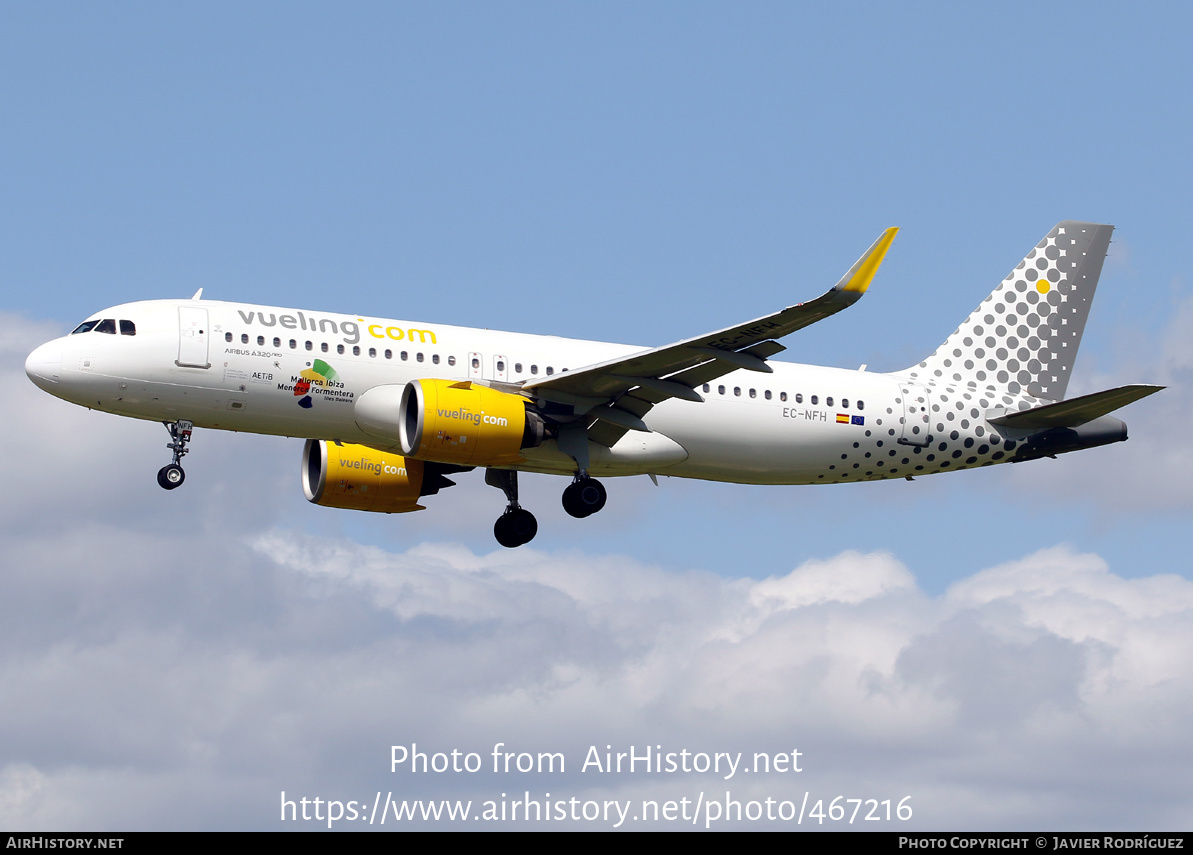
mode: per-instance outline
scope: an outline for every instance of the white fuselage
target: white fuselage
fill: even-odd
[[[130,417],[163,421],[190,420],[198,427],[349,442],[394,450],[358,427],[353,404],[370,388],[429,378],[471,380],[511,389],[529,381],[644,350],[627,345],[212,301],[161,300],[126,304],[96,313],[92,318],[131,322],[135,335],[91,331],[64,336],[37,349],[26,363],[29,376],[46,391],[83,406]],[[772,362],[773,373],[737,370],[698,390],[705,402],[666,399],[643,416],[652,433],[629,431],[610,450],[591,442],[593,475],[655,474],[757,484],[835,483],[923,474],[997,462],[1005,458],[1004,438],[981,417],[987,407],[1017,405],[1023,397],[994,399],[988,392],[910,384],[905,376]],[[574,462],[550,442],[525,452],[525,461],[509,468],[562,474],[574,471]],[[909,391],[920,393],[920,405],[934,409],[922,435],[911,436],[905,405]],[[305,384],[301,373],[313,369],[329,377],[323,384]]]

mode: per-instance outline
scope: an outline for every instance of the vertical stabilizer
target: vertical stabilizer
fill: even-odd
[[[1011,394],[1025,394],[1054,401],[1063,400],[1114,226],[1065,220],[1053,228],[961,325],[931,356],[906,372],[911,378],[937,385],[970,384]]]

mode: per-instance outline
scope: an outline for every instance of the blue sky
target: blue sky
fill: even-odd
[[[37,485],[9,495],[3,559],[22,611],[45,619],[10,667],[35,676],[62,650],[64,679],[127,643],[134,656],[178,648],[156,665],[188,696],[208,692],[234,706],[220,656],[302,670],[302,660],[270,657],[309,620],[323,666],[351,673],[375,650],[408,644],[438,662],[497,620],[516,651],[558,643],[568,659],[542,668],[613,688],[628,710],[616,729],[628,741],[682,734],[714,744],[772,744],[790,698],[761,694],[770,725],[718,707],[705,731],[684,711],[689,696],[637,697],[628,672],[653,656],[681,660],[697,648],[604,638],[608,617],[561,578],[616,568],[628,605],[653,591],[677,627],[721,639],[723,615],[692,602],[768,602],[768,578],[830,586],[808,561],[862,569],[881,559],[891,580],[855,596],[843,626],[869,626],[864,603],[914,589],[879,619],[904,628],[901,659],[869,664],[911,693],[935,685],[946,738],[971,747],[982,741],[951,663],[921,651],[925,638],[975,653],[974,681],[1049,656],[1072,695],[1016,706],[1094,722],[1109,709],[1169,709],[1155,696],[1189,683],[1188,610],[1180,611],[1160,659],[1184,664],[1117,697],[1091,689],[1104,651],[1148,649],[1135,622],[1102,639],[996,598],[978,608],[962,594],[1026,561],[1111,575],[1099,592],[1114,614],[1136,615],[1118,600],[1135,582],[1171,606],[1193,585],[1186,547],[1193,464],[1185,451],[1193,308],[1188,292],[1190,12],[1178,4],[897,4],[312,4],[7,4],[0,12],[0,252],[5,370],[18,405],[0,417],[16,449],[15,483]],[[613,480],[608,510],[581,523],[562,514],[557,478],[524,477],[523,490],[540,519],[533,585],[560,588],[592,636],[552,642],[550,608],[525,605],[490,537],[501,496],[472,476],[410,517],[378,519],[307,506],[298,488],[298,441],[203,433],[189,459],[187,488],[165,498],[152,482],[165,443],[162,428],[83,411],[41,396],[19,372],[24,352],[105,305],[205,291],[205,297],[655,345],[737,322],[822,293],[888,225],[903,227],[872,289],[856,308],[787,339],[789,360],[894,371],[929,354],[1054,223],[1065,218],[1117,225],[1070,392],[1148,381],[1172,388],[1125,411],[1131,442],[1054,460],[918,480],[815,489]],[[189,714],[148,688],[143,722],[164,735],[142,748],[115,716],[91,735],[127,747],[76,764],[28,744],[40,721],[0,728],[0,779],[17,827],[130,827],[269,827],[277,789],[373,781],[360,764],[313,760],[301,768],[267,753],[202,765],[168,737]],[[1017,796],[1041,784],[1029,775],[995,795],[979,787],[954,803],[941,795],[921,827],[1180,826],[1187,814],[1073,807],[1087,774],[1076,736],[1054,814],[1025,812]],[[428,740],[489,740],[483,717],[445,721],[443,711],[537,692],[552,699],[510,722],[547,714],[567,746],[603,738],[528,665],[490,696],[465,675],[401,710]],[[808,677],[811,699],[794,715],[847,790],[874,774],[901,787],[895,767],[856,773],[858,739],[898,755],[919,738],[865,716],[842,731],[832,711],[855,702]],[[370,757],[388,746],[389,726],[280,692],[253,668],[254,727],[289,709],[303,735],[349,729]],[[200,768],[213,793],[162,787],[166,815],[176,800],[199,799],[202,816],[174,826],[158,812],[110,814],[89,786],[126,767],[129,794],[163,768],[180,781]],[[427,572],[445,586],[417,615],[387,596],[385,576],[319,576],[320,556],[335,550],[395,561],[394,574]],[[1124,736],[1123,755],[1189,758],[1189,738],[1157,722],[1158,743],[1147,751]],[[453,612],[447,592],[478,563],[497,581]],[[229,758],[249,731],[234,726],[193,738],[214,757]],[[905,784],[943,795],[955,791],[955,779],[925,768]],[[95,543],[124,545],[139,557],[135,574]],[[779,647],[773,673],[798,673],[799,654]],[[171,557],[183,552],[187,597],[171,586]],[[715,685],[711,673],[683,660],[691,685]],[[1123,796],[1109,781],[1089,801],[1107,807]],[[953,644],[958,621],[973,620],[971,646]],[[371,691],[355,682],[338,690],[368,706]],[[826,629],[825,662],[849,645]],[[84,606],[89,600],[119,607],[102,621]],[[625,654],[613,664],[592,653],[603,642]],[[311,551],[302,561],[278,551],[284,541]],[[419,690],[421,675],[401,671],[393,681]],[[961,759],[1001,780],[995,769],[959,749]],[[997,631],[1006,606],[1024,623]],[[764,630],[733,612],[757,644]],[[807,616],[790,606],[793,633]],[[1036,718],[1016,734],[1047,730]],[[30,687],[27,704],[51,704]]]

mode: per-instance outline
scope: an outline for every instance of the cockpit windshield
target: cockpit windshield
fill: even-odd
[[[103,320],[88,320],[81,324],[71,333],[73,335],[94,332],[116,335],[117,331],[117,323],[119,323],[119,333],[123,335],[132,336],[136,335],[135,323],[129,320],[101,319]]]

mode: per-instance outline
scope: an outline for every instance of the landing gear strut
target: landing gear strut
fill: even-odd
[[[190,441],[194,424],[186,420],[180,420],[176,422],[162,422],[171,435],[171,442],[165,446],[173,451],[173,458],[171,463],[159,470],[157,478],[159,484],[163,489],[171,490],[181,486],[185,478],[185,473],[180,464],[180,460],[189,450],[185,445]]]
[[[518,498],[517,471],[487,469],[485,479],[487,484],[502,489],[506,496],[508,504],[504,514],[494,523],[494,536],[501,545],[508,548],[515,548],[531,541],[537,533],[537,521],[533,514],[519,505]]]
[[[606,490],[600,482],[588,476],[586,472],[582,472],[564,491],[562,497],[562,503],[565,510],[569,515],[578,518],[583,518],[599,512],[605,505],[607,498]]]

